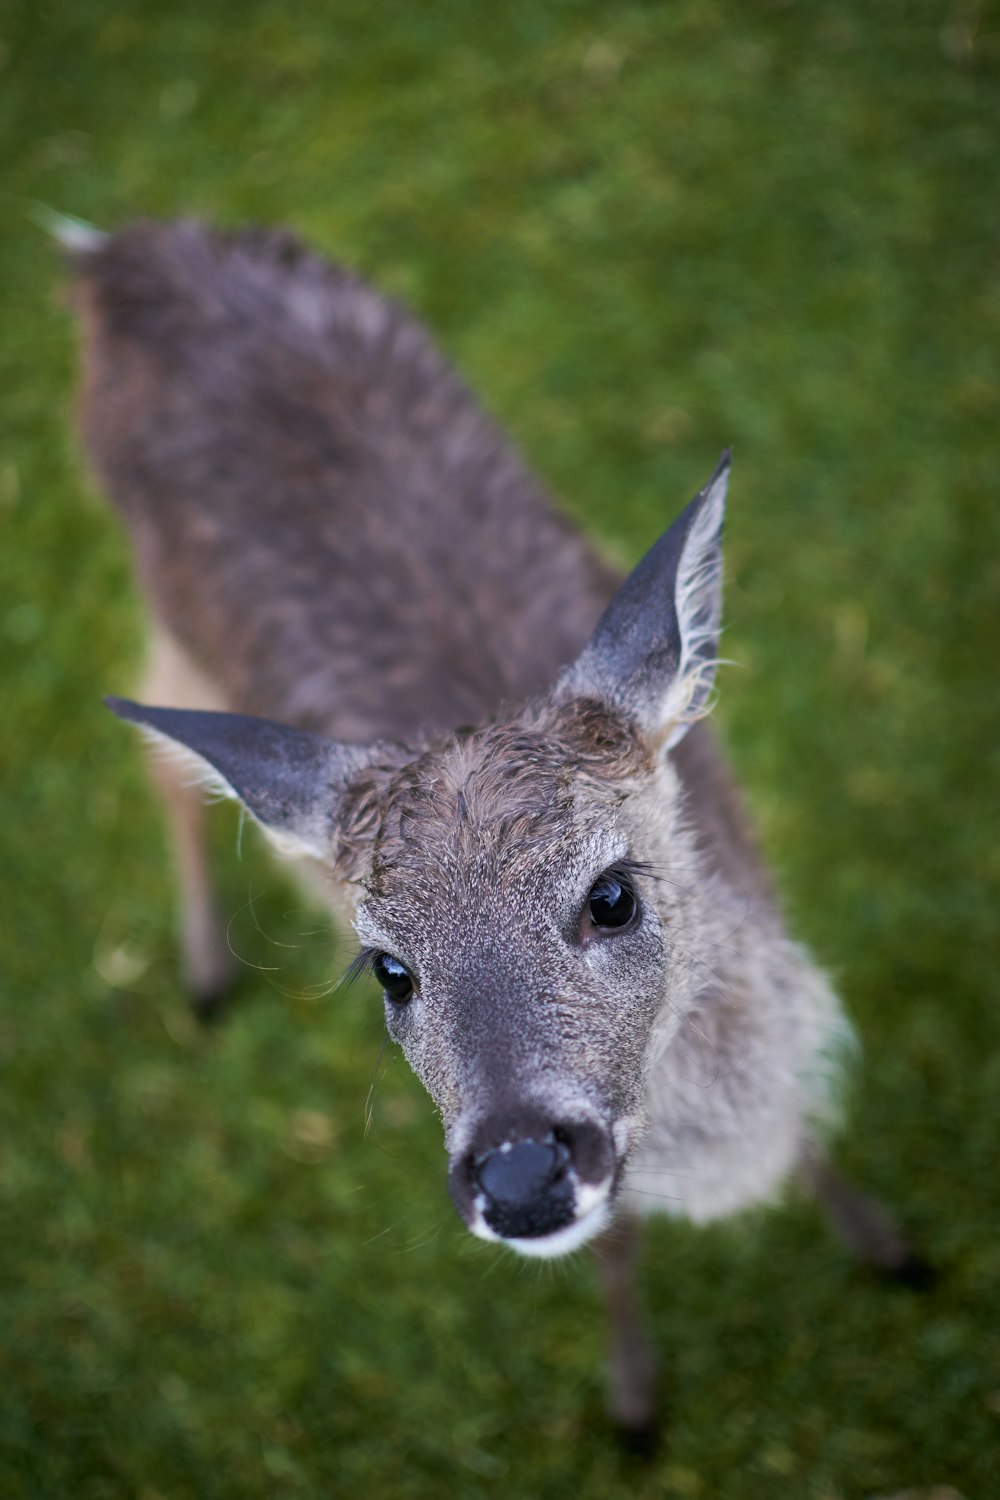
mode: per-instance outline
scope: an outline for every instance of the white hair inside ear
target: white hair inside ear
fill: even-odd
[[[562,677],[558,690],[565,696],[595,696],[637,724],[656,746],[667,750],[677,743],[692,723],[708,712],[715,673],[721,618],[722,536],[730,459],[727,451],[707,484],[635,567],[609,604],[583,652]]]
[[[729,470],[728,465],[717,472],[702,494],[701,503],[689,527],[678,566],[675,587],[675,605],[681,644],[681,655],[676,681],[664,702],[663,725],[667,731],[664,748],[670,750],[682,737],[691,724],[708,713],[712,706],[712,691],[719,662],[718,647],[721,629],[723,568],[722,539]]]
[[[203,785],[212,795],[235,799],[249,812],[278,850],[286,856],[325,860],[330,856],[334,822],[346,784],[371,758],[377,747],[350,747],[322,736],[265,719],[223,712],[150,707],[111,697],[106,702],[117,715],[134,724],[163,753],[190,768],[192,782]]]

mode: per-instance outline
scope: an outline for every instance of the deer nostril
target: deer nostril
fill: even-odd
[[[483,1210],[486,1221],[496,1232],[508,1238],[533,1237],[549,1233],[573,1220],[575,1189],[568,1172],[570,1153],[565,1145],[552,1139],[541,1142],[530,1140],[505,1144],[478,1158],[473,1167],[475,1179],[486,1200]]]
[[[475,1176],[483,1191],[494,1201],[510,1203],[522,1203],[538,1198],[563,1175],[565,1169],[557,1145],[549,1142],[540,1143],[530,1140],[514,1144],[506,1144],[486,1154],[475,1165]]]

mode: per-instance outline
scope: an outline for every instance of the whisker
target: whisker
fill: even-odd
[[[625,1186],[631,1186],[632,1177],[646,1175],[657,1177],[669,1172],[669,1176],[690,1180],[703,1180],[704,1172],[684,1172],[676,1170],[667,1162],[662,1167],[642,1169],[626,1168]]]
[[[397,1220],[366,1240],[362,1242],[362,1247],[366,1248],[394,1230],[400,1226],[401,1220]]]
[[[397,1253],[403,1253],[415,1251],[439,1237],[445,1219],[443,1215],[437,1218],[430,1226],[420,1231],[403,1244],[396,1247]]]
[[[626,1191],[632,1192],[639,1196],[646,1197],[658,1201],[682,1204],[697,1204],[700,1200],[686,1196],[654,1192],[648,1189],[630,1188]]]
[[[295,950],[299,945],[295,943],[283,942],[270,936],[264,929],[257,915],[255,904],[256,898],[252,892],[252,888],[248,887],[249,894],[247,903],[243,910],[249,910],[255,928],[260,935],[271,945],[291,950]]]

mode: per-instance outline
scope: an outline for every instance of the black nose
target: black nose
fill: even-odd
[[[488,1226],[505,1238],[532,1238],[549,1234],[571,1222],[574,1217],[574,1187],[568,1173],[570,1153],[566,1145],[551,1139],[539,1142],[530,1139],[512,1143],[508,1142],[478,1158],[474,1167],[475,1179],[486,1201],[482,1211]]]

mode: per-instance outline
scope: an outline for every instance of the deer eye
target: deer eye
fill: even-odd
[[[638,904],[636,894],[629,878],[624,871],[612,867],[600,876],[589,892],[587,911],[595,929],[612,930],[624,928],[632,922],[637,914]]]
[[[386,953],[380,952],[375,955],[372,961],[372,972],[390,1000],[399,1005],[407,1003],[413,995],[414,985],[410,973],[400,961]]]

